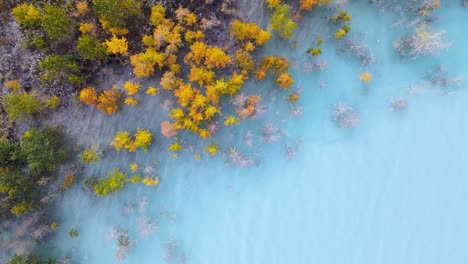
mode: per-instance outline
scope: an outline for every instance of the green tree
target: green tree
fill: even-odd
[[[36,113],[41,112],[42,106],[40,101],[34,93],[14,93],[10,95],[3,97],[4,109],[8,115],[9,119],[12,121],[19,121],[23,120],[30,115]]]
[[[89,36],[87,35],[83,35],[78,38],[77,47],[78,53],[83,59],[88,60],[94,61],[101,60],[105,59],[107,56],[106,46],[99,41],[99,40],[94,37]]]
[[[62,136],[57,130],[46,126],[40,129],[34,128],[26,132],[21,139],[20,147],[23,155],[25,156],[30,172],[35,175],[39,175],[42,173],[47,173],[52,172],[58,168],[65,158],[65,153],[63,149],[61,149],[62,141]]]
[[[68,36],[68,32],[72,24],[72,20],[68,16],[64,8],[56,6],[50,5],[46,5],[43,9],[42,23],[42,27],[46,32],[49,39],[54,40],[59,40],[64,38]]]
[[[49,81],[59,80],[60,83],[68,82],[78,86],[83,82],[83,77],[80,77],[81,73],[81,68],[77,60],[74,56],[70,55],[50,55],[45,57],[43,61],[39,61],[40,68],[44,71],[44,75],[40,77],[44,81],[51,82]]]
[[[93,187],[94,190],[96,195],[101,196],[105,196],[119,191],[127,184],[128,180],[123,172],[120,171],[120,169],[116,168],[113,171],[108,174],[106,178],[100,179],[99,180]]]
[[[277,7],[276,7],[274,12],[272,16],[271,25],[272,29],[278,32],[282,38],[291,38],[297,25],[295,23],[290,17],[289,12],[290,14],[290,6],[286,4],[282,4]]]
[[[102,20],[102,19],[109,23],[111,27],[116,27],[120,28],[125,26],[125,21],[127,17],[140,14],[140,1],[134,0],[93,0],[94,5],[93,9],[96,15]]]
[[[14,8],[13,8],[11,13],[15,19],[18,23],[20,25],[24,27],[35,27],[39,23],[41,19],[41,15],[38,9],[32,5],[31,5],[24,3],[18,5]]]

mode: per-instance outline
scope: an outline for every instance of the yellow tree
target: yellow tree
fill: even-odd
[[[98,102],[96,107],[100,110],[110,115],[114,113],[118,110],[118,100],[120,99],[121,95],[122,94],[118,91],[114,90],[107,90],[100,94],[98,98]]]
[[[82,89],[79,96],[80,101],[88,105],[93,105],[97,104],[98,98],[98,96],[95,90],[96,89],[92,87],[89,87]]]
[[[295,84],[294,83],[294,81],[289,73],[283,73],[275,80],[278,84],[280,88],[289,90],[291,85]]]
[[[214,67],[218,68],[222,68],[226,67],[226,65],[231,63],[231,59],[229,55],[227,55],[224,51],[217,47],[212,47],[206,51],[205,58],[205,65],[209,68],[214,68]]]
[[[140,86],[139,84],[128,81],[126,81],[123,87],[127,92],[129,96],[131,96],[135,94],[139,91]]]
[[[110,40],[106,40],[107,52],[108,52],[115,55],[120,54],[125,56],[129,54],[127,53],[128,47],[128,43],[126,38],[124,37],[119,38],[114,35],[113,36]]]

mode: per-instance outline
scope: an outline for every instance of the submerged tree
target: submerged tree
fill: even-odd
[[[433,32],[428,28],[427,24],[423,23],[416,28],[415,33],[403,39],[393,42],[395,48],[402,57],[407,57],[415,59],[420,56],[437,56],[443,51],[450,47],[453,44],[444,40],[443,41],[443,36],[446,32],[445,31]]]
[[[332,119],[339,127],[344,128],[353,128],[357,126],[361,121],[359,114],[355,111],[353,107],[347,104],[342,103],[338,103],[340,104],[335,105],[333,110],[332,113]]]

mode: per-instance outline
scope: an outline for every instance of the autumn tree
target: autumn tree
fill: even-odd
[[[177,135],[177,132],[174,127],[173,124],[168,121],[164,121],[160,123],[161,130],[161,134],[166,137],[169,138],[173,137]]]
[[[370,83],[372,81],[372,77],[373,77],[371,73],[367,72],[365,72],[361,74],[359,78],[362,82],[366,83]]]
[[[118,55],[118,54],[126,56],[129,54],[127,53],[128,47],[128,43],[126,38],[124,37],[118,38],[117,36],[113,35],[113,36],[110,40],[106,40],[105,42],[107,47],[107,52],[112,53],[110,54]]]
[[[148,48],[144,53],[141,53],[130,56],[130,62],[133,67],[133,71],[137,77],[147,77],[151,76],[154,72],[156,65],[160,70],[164,66],[164,62],[166,57],[166,53],[158,52],[152,48]]]
[[[40,22],[41,18],[41,14],[39,10],[34,6],[30,4],[22,3],[24,4],[20,4],[13,8],[11,13],[20,26],[31,28],[36,27]]]
[[[251,72],[254,68],[254,62],[252,57],[247,51],[240,49],[236,51],[236,56],[235,65],[243,70],[247,72]]]
[[[318,5],[320,6],[326,4],[324,5],[328,5],[331,4],[332,0],[300,0],[300,8],[301,10],[305,10],[309,11],[312,10],[313,6]]]
[[[271,9],[272,9],[278,6],[282,1],[283,0],[265,0],[266,3],[268,3],[268,7]]]
[[[140,85],[139,84],[128,81],[126,81],[123,87],[127,92],[129,96],[131,96],[135,94],[139,91],[140,87]]]
[[[289,73],[281,73],[283,74],[279,75],[277,79],[275,79],[275,83],[276,81],[281,89],[282,88],[288,90],[290,89],[290,86],[294,84],[294,81]]]
[[[127,131],[121,131],[117,133],[112,142],[111,145],[114,146],[117,151],[123,150],[124,149],[130,152],[134,152],[140,148],[147,152],[148,148],[152,142],[152,133],[148,130],[138,128],[136,133],[131,137]]]
[[[118,110],[118,100],[120,99],[121,95],[122,94],[118,91],[114,90],[106,90],[101,93],[98,97],[98,101],[96,107],[100,110],[110,115],[114,113]]]
[[[194,42],[190,47],[190,52],[186,54],[184,59],[187,64],[194,65],[200,65],[203,61],[205,66],[209,68],[223,68],[227,65],[231,63],[231,59],[229,55],[226,54],[223,50],[218,47],[211,47],[204,43],[200,42]]]
[[[108,174],[106,178],[102,178],[98,180],[98,181],[93,187],[95,194],[99,196],[104,196],[112,194],[119,191],[125,187],[125,186],[128,182],[126,175],[117,168],[116,168]]]
[[[88,88],[84,88],[80,91],[79,100],[84,103],[88,105],[96,105],[98,101],[98,96],[96,92],[94,87],[86,87]]]
[[[257,24],[253,23],[245,23],[237,19],[232,22],[230,29],[231,35],[236,37],[237,40],[241,42],[252,40],[258,45],[262,45],[270,39],[271,35],[268,31],[262,30]]]
[[[150,19],[151,23],[155,26],[158,26],[165,18],[165,9],[161,4],[157,4],[151,8],[151,14]]]

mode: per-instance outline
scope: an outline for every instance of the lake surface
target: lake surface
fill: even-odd
[[[268,113],[254,121],[245,121],[236,129],[222,129],[213,139],[228,156],[232,147],[253,160],[256,165],[248,169],[229,166],[221,153],[214,158],[204,154],[199,162],[193,158],[210,141],[192,140],[194,152],[189,147],[177,158],[172,158],[166,150],[169,143],[158,134],[148,153],[118,153],[112,149],[107,150],[103,162],[86,167],[85,174],[101,177],[116,167],[129,172],[129,163],[136,162],[142,167],[153,165],[161,181],[158,187],[130,186],[120,193],[104,198],[94,197],[78,188],[69,191],[59,203],[54,212],[61,224],[53,241],[41,247],[47,253],[71,257],[74,263],[100,264],[116,262],[117,242],[109,235],[115,226],[127,231],[133,248],[122,263],[190,263],[197,264],[282,263],[309,264],[442,263],[465,263],[468,258],[468,115],[468,95],[465,82],[453,87],[435,87],[426,77],[442,64],[445,76],[466,77],[468,66],[468,38],[463,26],[468,24],[468,9],[464,9],[459,1],[443,1],[442,6],[432,14],[440,20],[430,26],[435,29],[448,31],[444,37],[454,45],[437,57],[402,60],[391,44],[415,27],[391,27],[399,16],[398,10],[387,9],[383,12],[365,0],[346,3],[346,8],[352,17],[351,37],[368,45],[375,59],[374,63],[364,66],[353,56],[340,51],[343,42],[335,41],[325,18],[330,13],[320,8],[303,17],[293,39],[284,41],[275,37],[266,45],[265,54],[279,53],[288,57],[294,66],[292,72],[296,82],[294,89],[302,93],[297,105],[302,107],[303,116],[288,117],[288,104],[283,100],[287,95],[268,81],[248,81],[245,94],[260,94]],[[107,146],[117,131],[125,129],[133,131],[138,127],[158,132],[160,122],[166,118],[167,112],[160,108],[161,98],[141,95],[139,107],[125,109],[110,117],[91,109],[84,113],[78,108],[68,123],[68,131],[81,145],[95,143]],[[354,107],[361,117],[361,124],[353,129],[340,129],[331,119],[332,106],[343,102]],[[266,26],[268,22],[267,10],[255,1],[244,1],[242,6],[248,19]],[[278,128],[281,139],[272,145],[261,141],[262,127],[269,122]],[[324,39],[323,54],[313,59],[305,53],[319,34]],[[142,235],[138,223],[144,218],[153,220],[158,227],[151,236]],[[328,70],[305,72],[303,67],[318,60],[328,60]],[[405,111],[392,110],[388,104],[396,98],[405,98],[409,104]],[[374,79],[365,86],[358,78],[364,72],[371,72]],[[67,233],[73,227],[79,230],[79,236],[72,240]],[[286,149],[298,154],[292,159],[287,159]],[[244,143],[251,134],[253,146]]]

